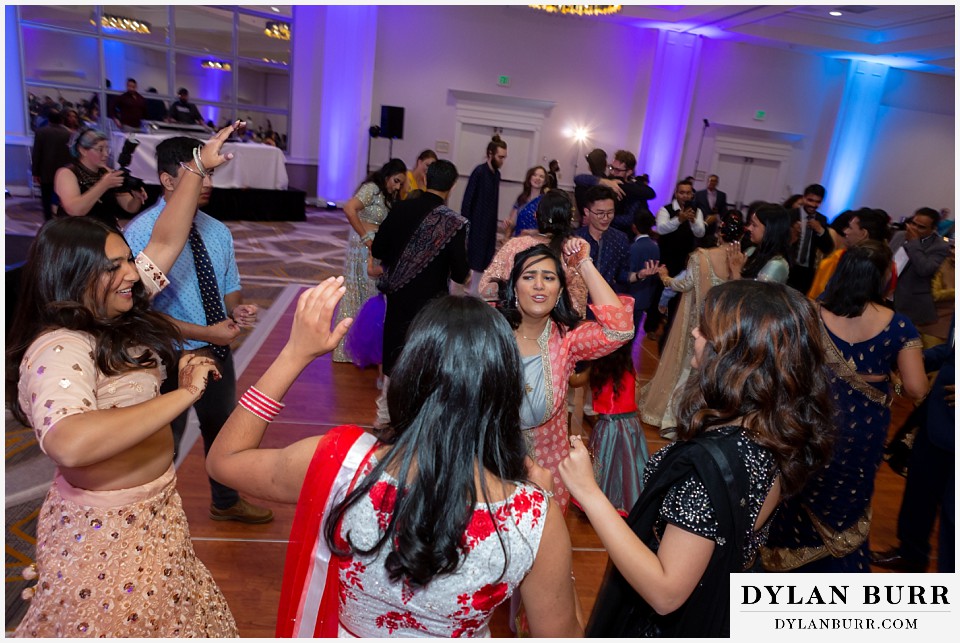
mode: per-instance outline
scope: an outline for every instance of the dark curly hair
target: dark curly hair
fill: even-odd
[[[868,303],[883,304],[886,286],[889,280],[892,261],[892,253],[886,242],[869,239],[848,249],[843,255],[819,299],[825,309],[839,316],[848,318],[857,317],[863,313]]]
[[[19,382],[19,366],[25,352],[37,337],[46,332],[62,328],[89,333],[95,340],[95,362],[100,373],[110,375],[141,368],[152,368],[158,365],[157,356],[169,366],[174,364],[175,343],[180,341],[180,332],[166,317],[151,311],[148,294],[140,280],[133,285],[133,304],[131,309],[113,318],[106,317],[102,300],[96,302],[97,282],[112,266],[104,253],[108,235],[117,233],[97,220],[86,217],[70,217],[48,222],[41,228],[30,249],[22,277],[22,287],[6,348],[6,383],[7,401],[16,419],[29,427],[30,422],[17,402],[17,389]]]
[[[478,498],[476,471],[487,471],[505,481],[527,480],[524,439],[520,427],[520,408],[523,392],[521,361],[516,341],[505,319],[479,298],[448,296],[432,300],[412,322],[403,352],[393,370],[387,392],[390,426],[373,432],[391,449],[347,497],[333,508],[324,528],[326,541],[337,555],[370,554],[385,546],[391,549],[384,562],[390,579],[422,587],[436,576],[455,572],[462,560],[464,534],[479,502],[490,503],[485,475],[480,475]],[[398,482],[393,512],[379,539],[369,550],[359,549],[345,532],[345,544],[337,535],[339,522],[349,508],[363,501],[385,471]],[[504,551],[504,571],[509,556],[498,527],[496,532]],[[491,522],[498,525],[488,505]]]
[[[832,398],[818,318],[812,303],[797,291],[781,284],[736,279],[711,288],[705,298],[698,329],[706,342],[677,405],[678,437],[689,440],[712,427],[724,425],[743,417],[745,429],[755,441],[772,452],[779,468],[783,496],[788,497],[800,491],[808,478],[830,461],[834,432]]]
[[[518,328],[522,320],[522,314],[517,305],[516,284],[520,279],[528,260],[539,258],[545,258],[554,262],[561,289],[559,300],[557,304],[550,313],[551,318],[558,326],[561,334],[576,327],[581,319],[573,307],[569,297],[565,273],[559,256],[555,251],[545,244],[538,244],[516,254],[513,266],[508,281],[497,280],[499,288],[500,298],[497,307],[513,329]]]
[[[573,204],[567,192],[559,189],[545,193],[539,202],[536,212],[536,219],[539,233],[551,236],[549,245],[552,250],[559,255],[562,249],[563,242],[574,235],[573,220]]]
[[[361,183],[361,186],[366,183],[371,183],[375,185],[383,196],[386,205],[388,209],[392,206],[396,196],[390,194],[387,189],[386,182],[389,177],[399,174],[403,174],[405,179],[407,168],[405,164],[400,158],[391,159],[377,170],[369,174],[365,180]]]

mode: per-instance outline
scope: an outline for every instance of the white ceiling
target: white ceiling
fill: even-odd
[[[949,75],[953,76],[955,67],[955,8],[953,4],[927,5],[841,4],[798,5],[625,5],[619,15],[592,18],[640,27],[668,29],[699,34],[709,37],[789,49],[822,56],[869,59],[895,67]],[[840,10],[843,15],[836,18],[828,14],[832,10]]]

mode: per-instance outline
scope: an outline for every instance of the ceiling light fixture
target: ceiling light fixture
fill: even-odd
[[[225,61],[211,60],[203,60],[201,63],[201,67],[205,69],[209,69],[223,71],[232,71],[232,67],[230,63]]]
[[[286,41],[290,41],[291,35],[290,24],[283,22],[271,21],[267,21],[265,27],[264,32],[267,37],[273,38]]]
[[[844,14],[840,11],[834,10],[829,12],[829,16],[830,15],[834,17],[839,17],[843,15]]]
[[[608,15],[618,13],[622,10],[622,5],[564,5],[527,5],[531,8],[551,13],[558,13],[566,15],[587,16]]]
[[[151,25],[147,22],[110,14],[103,14],[101,17],[101,26],[106,29],[142,34],[151,34]],[[95,26],[95,21],[91,18],[90,23]]]

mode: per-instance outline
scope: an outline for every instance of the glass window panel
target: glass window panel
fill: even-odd
[[[288,18],[292,16],[292,5],[240,5],[241,9],[246,9]]]
[[[277,19],[266,19],[262,17],[240,13],[239,18],[239,33],[238,52],[240,56],[271,62],[288,64],[290,59],[290,40],[283,37],[289,37],[292,27],[289,19],[282,19],[278,14]],[[267,30],[274,35],[268,37]]]
[[[111,5],[102,7],[103,34],[113,37],[121,37],[130,38],[140,42],[150,42],[160,44],[166,43],[169,37],[168,18],[168,8],[162,5],[152,6],[139,6]]]
[[[20,9],[21,20],[32,21],[53,26],[92,31],[96,31],[96,26],[94,20],[94,6],[90,5],[60,6],[38,5],[22,5]]]
[[[176,6],[174,9],[175,43],[177,47],[186,47],[219,54],[227,57],[232,51],[234,12],[211,7]]]
[[[238,101],[239,105],[254,105],[287,109],[289,104],[290,88],[290,75],[288,69],[257,65],[241,61],[239,77]]]
[[[110,82],[110,87],[114,92],[123,93],[126,89],[127,78],[131,78],[137,81],[139,93],[145,94],[147,89],[153,87],[161,94],[169,94],[167,75],[167,57],[165,49],[155,49],[139,46],[127,41],[103,38],[106,77]]]
[[[86,86],[96,86],[100,85],[99,72],[99,57],[96,37],[86,36],[22,26],[25,75],[25,81]]]
[[[197,56],[181,53],[177,53],[175,57],[175,91],[182,87],[186,88],[190,94],[191,100],[196,100],[223,102],[233,102],[233,68],[229,58],[214,56]],[[230,69],[225,68],[229,65]]]
[[[262,141],[271,131],[275,133],[273,138],[277,146],[286,150],[286,138],[288,134],[288,118],[286,113],[273,113],[240,106],[238,110],[238,117],[247,122],[248,137],[255,141]]]
[[[82,119],[91,117],[90,104],[97,90],[70,89],[45,86],[27,85],[26,89],[27,93],[26,99],[29,113],[31,129],[35,129],[38,124],[43,125],[45,121],[45,113],[50,105],[58,105],[64,114],[69,111],[76,111],[77,125],[83,125]],[[97,114],[93,112],[93,118],[96,119]],[[95,102],[99,102],[99,98]]]
[[[236,118],[235,114],[236,112],[235,108],[231,106],[221,106],[209,104],[197,101],[196,104],[201,115],[207,124],[212,121],[214,125],[214,129],[220,129],[233,122]]]

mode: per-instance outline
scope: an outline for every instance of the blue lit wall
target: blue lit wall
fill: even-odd
[[[15,6],[5,5],[5,12],[5,95],[7,99],[5,103],[5,130],[7,135],[22,135],[26,133],[25,112],[25,97],[23,91],[20,62],[21,57],[19,47],[19,32]]]
[[[338,201],[350,198],[357,186],[357,175],[362,177],[371,106],[376,40],[377,6],[327,6],[324,42],[322,104],[318,153],[318,194],[328,200]]]
[[[851,61],[846,83],[837,118],[822,182],[827,189],[827,194],[821,209],[831,220],[844,211],[862,205],[851,202],[861,178],[864,165],[869,153],[889,67],[883,64],[858,61]]]
[[[650,177],[650,183],[658,195],[658,202],[665,204],[672,196],[678,176],[685,142],[688,137],[687,129],[701,46],[699,36],[668,31],[660,31],[653,70],[638,164]],[[655,204],[651,203],[651,208],[656,210]]]

